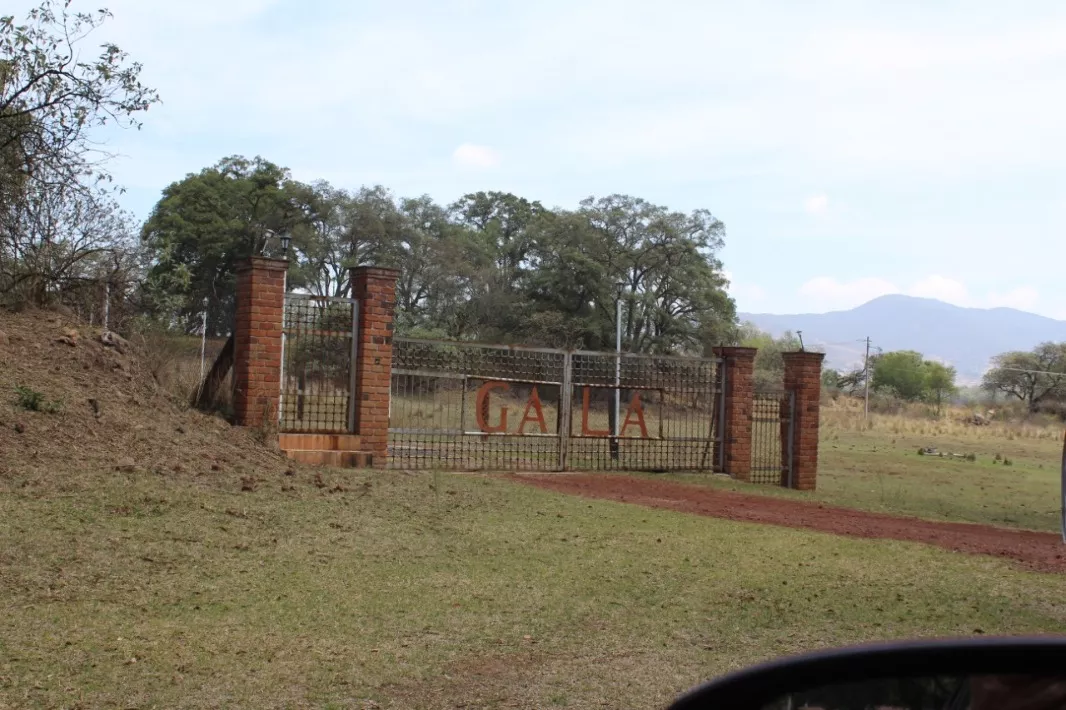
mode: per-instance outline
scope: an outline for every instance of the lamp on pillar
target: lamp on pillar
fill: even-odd
[[[289,257],[289,251],[292,240],[291,235],[287,234],[278,235],[274,230],[266,229],[264,232],[264,239],[260,253],[265,252],[272,239],[277,238],[282,250],[282,259],[287,261]]]

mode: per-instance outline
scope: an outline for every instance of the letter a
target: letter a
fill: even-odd
[[[518,430],[519,435],[524,433],[524,427],[527,422],[533,421],[539,423],[540,433],[547,434],[547,428],[542,409],[542,405],[535,385],[532,390],[520,424]],[[535,412],[535,416],[529,416],[532,408]]]
[[[641,434],[641,438],[648,438],[648,434],[642,407],[640,401],[640,395],[638,391],[633,396],[629,404],[620,434],[621,437],[625,437],[627,428],[633,423],[630,418],[635,414],[636,420],[635,424],[639,427]]]
[[[507,417],[508,411],[506,407],[501,407],[500,425],[496,426],[489,426],[487,422],[489,407],[489,395],[492,389],[501,389],[505,391],[510,388],[508,384],[504,382],[487,381],[478,389],[476,403],[476,417],[479,428],[486,433],[496,433],[505,432],[507,427]]]

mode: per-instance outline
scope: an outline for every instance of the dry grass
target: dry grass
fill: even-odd
[[[927,407],[912,407],[911,411],[895,414],[871,413],[868,420],[863,417],[863,401],[856,399],[841,398],[821,408],[821,425],[824,436],[849,433],[874,433],[899,436],[918,436],[954,440],[998,440],[1013,441],[1019,439],[1062,440],[1063,425],[1047,418],[1036,418],[1029,421],[1017,419],[1013,420],[993,419],[988,425],[978,426],[965,421],[979,411],[975,409],[956,407],[946,409],[941,417],[924,416]]]
[[[61,320],[24,316],[2,323],[12,342],[0,348],[0,392],[24,384],[65,405],[60,413],[27,412],[5,399],[0,406],[0,708],[105,707],[248,708],[594,708],[655,707],[711,675],[784,653],[873,639],[981,633],[1066,632],[1066,577],[1020,572],[999,560],[955,555],[920,545],[854,540],[573,498],[482,477],[315,471],[293,467],[218,419],[183,410],[142,372],[147,368],[82,335],[77,347],[55,342],[65,332]]]
[[[231,485],[203,486],[159,476],[102,474],[77,478],[73,487],[0,488],[0,600],[6,612],[0,641],[0,707],[541,708],[657,707],[691,685],[732,668],[785,653],[866,640],[917,636],[1066,631],[1066,577],[1020,572],[998,560],[954,555],[921,545],[853,540],[560,496],[507,482],[473,477],[300,472],[296,476],[262,480],[252,493]]]
[[[205,375],[210,369],[225,343],[225,339],[209,339],[202,353],[203,343],[199,337],[153,332],[132,333],[131,341],[138,350],[140,363],[145,367],[156,382],[179,402],[191,402],[199,391]],[[226,412],[232,411],[232,372],[220,389],[216,405],[217,411]]]
[[[1042,530],[1060,529],[1060,468],[1063,444],[1063,426],[1039,423],[995,421],[985,427],[963,423],[966,410],[956,410],[937,420],[909,415],[873,414],[864,422],[861,401],[823,407],[817,492],[805,493],[694,476],[676,475],[675,479],[773,495],[791,496],[835,505],[922,518],[952,520]],[[924,448],[935,448],[943,457],[918,454]]]

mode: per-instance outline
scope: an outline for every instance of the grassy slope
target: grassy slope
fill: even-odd
[[[462,699],[471,707],[652,707],[707,676],[781,653],[860,640],[925,635],[1066,630],[1066,577],[1019,572],[997,560],[956,555],[913,544],[859,541],[562,497],[496,480],[455,476],[354,475],[312,485],[312,474],[302,473],[241,494],[235,479],[193,484],[156,475],[96,475],[62,486],[0,487],[0,603],[7,612],[0,635],[0,707],[112,706],[123,707],[453,707]],[[347,491],[329,492],[341,480]]]

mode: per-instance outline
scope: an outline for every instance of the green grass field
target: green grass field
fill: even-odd
[[[0,707],[632,708],[659,707],[679,691],[723,671],[785,653],[864,640],[948,634],[1066,632],[1066,577],[1019,571],[998,560],[956,555],[920,545],[848,539],[560,496],[499,480],[471,476],[326,473],[316,486],[311,472],[262,483],[255,492],[240,492],[239,480],[203,481],[81,472],[73,481],[0,489],[0,601],[5,611],[0,639]],[[858,457],[874,466],[882,451]]]
[[[670,475],[675,480],[719,486],[729,489],[814,500],[830,504],[902,515],[1052,531],[1060,528],[1060,471],[1062,452],[1062,428],[1000,425],[985,427],[965,427],[955,423],[913,420],[902,417],[874,416],[872,428],[861,426],[861,416],[844,418],[831,411],[823,416],[817,492],[802,493],[763,486],[745,485],[717,477],[694,475]],[[918,455],[919,448],[934,447],[946,454],[973,455],[976,460]]]

